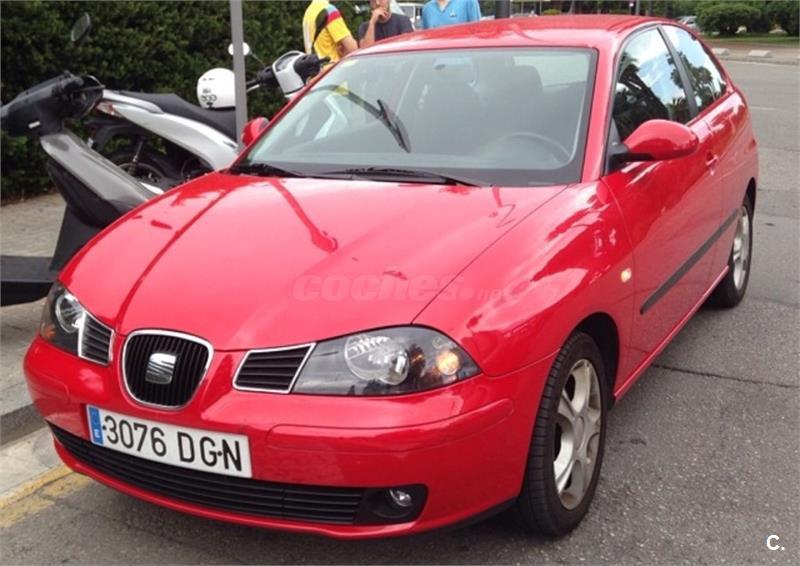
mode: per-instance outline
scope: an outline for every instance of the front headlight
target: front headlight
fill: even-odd
[[[449,338],[433,330],[419,327],[397,327],[365,332],[318,343],[303,368],[293,388],[294,393],[346,395],[392,395],[417,392],[442,386],[480,373],[478,367],[468,354]]]
[[[80,330],[85,323],[87,312],[74,295],[69,292],[62,284],[56,282],[49,293],[43,310],[40,331],[42,338],[56,346],[78,356],[78,349]]]

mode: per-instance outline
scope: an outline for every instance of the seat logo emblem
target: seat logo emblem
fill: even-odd
[[[172,382],[177,356],[172,354],[156,352],[151,355],[148,361],[145,374],[145,381],[155,384],[162,385],[167,385]]]

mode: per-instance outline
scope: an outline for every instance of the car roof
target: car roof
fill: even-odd
[[[675,23],[662,18],[620,15],[567,15],[487,20],[475,23],[443,27],[400,36],[374,45],[358,53],[383,53],[445,48],[548,46],[607,48],[617,44],[635,28],[654,23]]]

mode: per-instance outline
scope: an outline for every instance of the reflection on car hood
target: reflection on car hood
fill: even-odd
[[[461,269],[509,229],[564,187],[494,188],[311,179],[281,179],[211,174],[173,191],[132,212],[85,248],[62,274],[62,280],[96,316],[112,325],[122,335],[141,328],[170,329],[204,337],[218,349],[241,349],[305,343],[369,328],[409,323]]]

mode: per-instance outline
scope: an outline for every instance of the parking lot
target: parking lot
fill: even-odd
[[[128,497],[74,474],[56,471],[46,481],[33,482],[0,508],[2,563],[453,563],[800,563],[800,251],[800,115],[800,74],[797,65],[729,62],[725,65],[748,97],[760,146],[761,172],[755,219],[754,266],[746,300],[732,311],[701,310],[611,414],[604,470],[593,507],[586,521],[570,536],[556,541],[527,537],[501,516],[461,529],[381,541],[347,542],[240,527],[179,514]],[[14,328],[35,328],[36,308],[3,317],[3,374],[17,374],[26,334]]]

